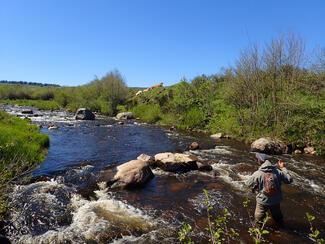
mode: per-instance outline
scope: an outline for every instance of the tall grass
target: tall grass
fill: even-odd
[[[5,197],[7,183],[15,177],[32,168],[43,160],[45,156],[47,147],[49,146],[49,140],[48,136],[40,133],[37,126],[29,124],[28,121],[17,118],[2,111],[0,111],[0,186],[2,190],[0,194],[0,218],[4,211],[6,210]]]

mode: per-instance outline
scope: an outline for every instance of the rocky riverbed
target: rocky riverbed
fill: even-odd
[[[237,229],[243,242],[251,243],[248,232],[249,220],[246,210],[242,208],[242,201],[246,196],[253,201],[248,210],[253,211],[254,195],[246,189],[244,182],[257,167],[249,146],[229,139],[214,140],[203,134],[188,134],[161,128],[131,120],[127,121],[122,125],[112,118],[98,117],[93,121],[75,121],[72,114],[61,111],[39,111],[34,108],[32,114],[21,113],[23,109],[32,109],[10,106],[6,106],[2,108],[17,116],[28,117],[42,128],[42,132],[49,134],[51,142],[47,158],[33,173],[27,185],[16,184],[10,196],[10,215],[5,229],[10,239],[15,243],[83,243],[93,241],[99,243],[177,243],[177,232],[183,221],[193,225],[193,239],[198,242],[206,242],[208,238],[205,233],[206,217],[203,189],[209,190],[215,213],[227,207],[232,216],[229,224]],[[308,243],[307,234],[309,230],[305,217],[305,212],[313,213],[317,218],[315,224],[324,234],[325,198],[325,158],[307,155],[279,155],[272,158],[273,163],[280,158],[287,162],[289,170],[294,178],[294,183],[283,188],[285,197],[282,206],[287,224],[286,229],[282,231],[276,230],[271,220],[267,228],[273,228],[272,234],[267,238],[274,243],[286,243],[291,242]],[[208,171],[201,171],[192,166],[184,170],[166,170],[172,168],[162,164],[164,157],[155,158],[158,164],[147,164],[154,175],[139,187],[126,188],[122,187],[113,187],[109,184],[116,174],[118,165],[136,159],[142,153],[152,156],[166,152],[186,154],[193,159],[211,167]],[[193,141],[199,142],[200,150],[186,150]]]

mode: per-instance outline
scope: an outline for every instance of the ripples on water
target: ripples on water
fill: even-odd
[[[183,221],[190,223],[194,229],[194,239],[198,242],[206,242],[208,238],[204,233],[206,225],[206,209],[203,203],[204,199],[203,189],[209,189],[215,214],[226,208],[233,214],[231,224],[240,232],[242,241],[250,240],[247,231],[249,222],[246,211],[241,207],[243,199],[248,196],[254,203],[254,196],[246,189],[244,182],[257,168],[254,158],[246,146],[240,143],[226,140],[216,142],[203,135],[189,135],[168,131],[158,127],[129,122],[124,125],[118,125],[113,119],[103,118],[95,121],[83,122],[71,120],[71,114],[60,112],[42,112],[44,116],[32,117],[33,122],[43,125],[42,131],[50,135],[51,145],[47,158],[34,173],[34,183],[16,186],[10,196],[10,223],[7,227],[8,236],[16,243],[84,243],[91,240],[100,243],[172,243],[177,241],[177,230]],[[285,155],[273,157],[273,163],[280,157],[288,163],[288,169],[294,177],[293,185],[283,187],[285,197],[282,207],[288,226],[286,231],[280,233],[276,232],[269,238],[274,243],[305,242],[308,229],[304,215],[308,211],[316,215],[318,228],[324,232],[325,196],[324,186],[325,174],[324,158]],[[109,190],[102,182],[98,186],[100,171],[135,158],[141,153],[154,154],[166,151],[184,151],[192,141],[199,141],[202,146],[202,150],[185,152],[197,156],[202,160],[212,165],[214,171],[208,172],[194,171],[179,175],[162,171],[158,169],[154,170],[156,177],[143,188],[130,191]],[[58,125],[58,130],[47,130],[49,124]],[[48,181],[39,181],[43,176],[47,176]],[[254,209],[253,203],[249,211]]]

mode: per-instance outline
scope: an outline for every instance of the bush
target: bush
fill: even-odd
[[[139,104],[141,105],[136,106],[131,110],[134,114],[135,116],[140,118],[146,122],[150,123],[154,123],[160,120],[162,116],[160,107],[159,106],[159,105]]]

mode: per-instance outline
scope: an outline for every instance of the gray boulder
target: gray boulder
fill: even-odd
[[[174,172],[186,172],[192,170],[198,170],[197,159],[195,156],[186,154],[176,153],[164,152],[166,153],[160,153],[155,155],[155,161],[154,166],[156,166],[160,168],[165,171]]]
[[[79,108],[76,113],[75,115],[75,119],[78,120],[94,120],[95,118],[95,114],[90,110],[86,108]]]
[[[116,119],[120,120],[123,119],[133,119],[134,117],[133,113],[131,112],[120,112],[122,113],[118,113],[116,116]]]
[[[269,137],[265,138],[259,138],[259,139],[254,141],[251,145],[251,150],[254,152],[259,152],[267,154],[283,154],[287,153],[287,146],[282,141],[272,138],[267,138]]]

